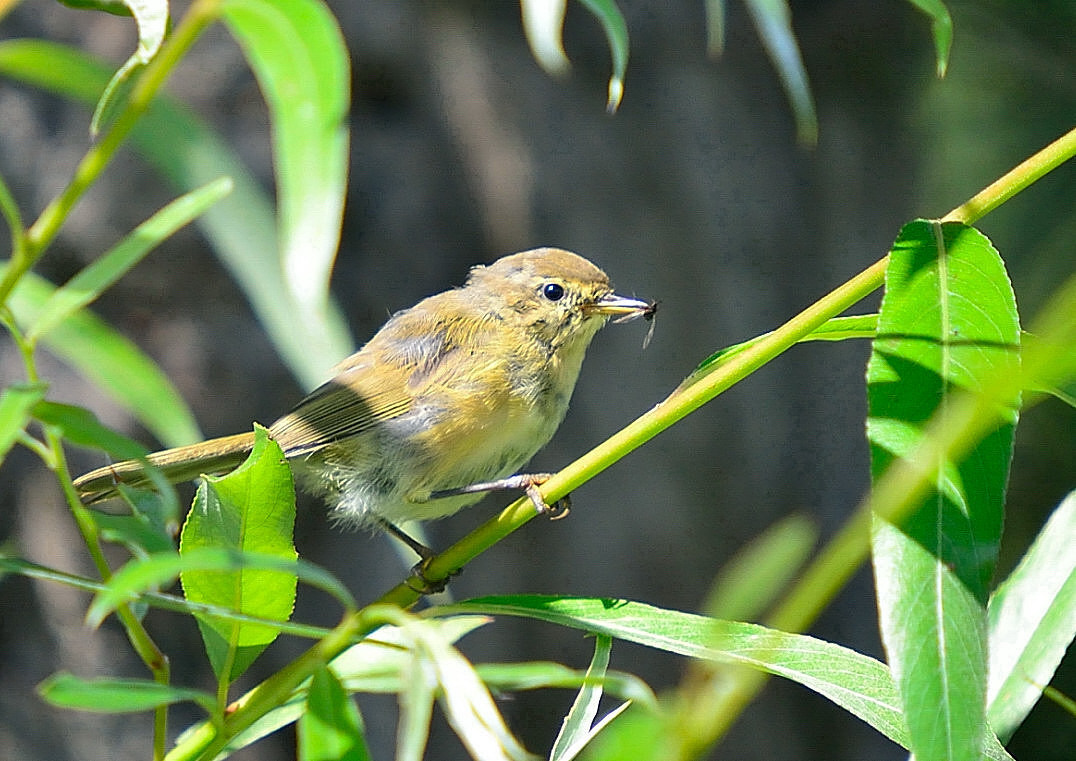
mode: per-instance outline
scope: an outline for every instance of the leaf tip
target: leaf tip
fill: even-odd
[[[606,109],[607,113],[611,115],[615,114],[619,107],[623,97],[623,79],[618,76],[612,76],[609,81],[607,104]]]

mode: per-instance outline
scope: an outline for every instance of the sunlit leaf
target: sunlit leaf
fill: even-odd
[[[603,693],[602,679],[607,672],[612,643],[612,638],[599,634],[595,639],[595,651],[587,671],[587,679],[578,692],[555,740],[550,755],[550,761],[572,761],[593,738],[596,718]]]
[[[89,310],[84,309],[71,314],[68,319],[42,338],[43,345],[105,391],[140,420],[160,440],[170,446],[179,446],[202,438],[192,414],[175,387],[155,363],[131,342],[101,320]],[[25,273],[9,298],[8,305],[20,326],[28,327],[34,324],[55,290],[54,286],[33,273]]]
[[[234,191],[200,218],[197,223],[208,238],[218,257],[240,285],[279,353],[304,386],[312,388],[323,381],[331,367],[353,351],[353,341],[340,311],[331,301],[318,316],[298,312],[280,263],[277,227],[272,201],[232,149],[214,132],[185,107],[164,95],[157,97],[132,132],[132,145],[183,193],[225,175],[233,178]],[[0,74],[91,104],[96,101],[110,76],[107,67],[71,48],[38,40],[0,41]],[[173,433],[165,437],[154,427],[155,434],[170,446],[202,439],[199,435],[176,441]],[[93,364],[78,368],[99,383],[92,373]]]
[[[726,621],[615,598],[592,598],[517,595],[477,598],[439,608],[437,612],[452,613],[464,612],[528,617],[636,643],[685,656],[720,663],[734,664],[765,671],[794,681],[827,698],[875,728],[895,742],[907,747],[908,737],[900,699],[888,668],[874,659],[838,645],[804,635],[787,633],[753,624]],[[985,757],[999,761],[1012,759],[991,733],[985,749]]]
[[[34,406],[43,398],[47,388],[42,385],[10,385],[0,393],[0,463],[6,458],[8,453],[31,419]]]
[[[91,123],[91,135],[95,137],[106,128],[125,103],[137,74],[157,55],[168,27],[169,15],[168,0],[122,0],[136,21],[138,32],[138,44],[135,51],[110,80],[95,108]]]
[[[990,600],[989,619],[990,664],[987,696],[990,725],[1004,742],[1009,739],[1036,703],[1044,687],[1051,679],[1076,634],[1076,534],[1076,492],[1072,492],[1058,506],[1015,570],[998,588]]]
[[[607,111],[614,114],[618,108],[623,96],[624,84],[629,52],[629,39],[626,21],[614,0],[579,0],[582,4],[596,16],[601,24],[611,51],[613,71],[608,86]]]
[[[818,121],[808,79],[791,23],[791,12],[786,0],[744,0],[765,48],[778,73],[791,104],[797,127],[797,136],[800,143],[812,146],[817,143],[818,131]]]
[[[290,470],[279,447],[264,428],[257,427],[253,451],[241,466],[225,476],[204,476],[181,534],[180,554],[208,550],[228,550],[277,558],[290,564],[298,558],[292,540],[295,517],[295,494]],[[229,606],[238,611],[263,618],[286,621],[292,613],[297,588],[297,575],[287,570],[246,566],[224,571],[215,571],[187,568],[180,575],[186,598],[193,602]],[[198,621],[210,660],[219,679],[230,681],[238,677],[278,635],[279,629],[262,625],[247,625],[199,616]]]
[[[552,74],[563,74],[571,67],[563,47],[563,26],[566,9],[566,0],[520,0],[524,32],[533,55],[542,68]]]
[[[195,689],[185,688],[139,679],[82,679],[64,671],[50,677],[38,687],[38,692],[47,702],[58,707],[102,713],[124,713],[148,711],[158,707],[185,701],[195,701],[210,710],[215,700],[212,695]]]
[[[343,36],[331,11],[319,0],[223,0],[220,7],[223,20],[240,44],[258,80],[271,113],[279,229],[279,258],[284,282],[296,310],[292,319],[310,324],[312,330],[330,319],[329,283],[339,241],[348,165],[348,138],[347,119],[350,91],[349,59]]]
[[[322,667],[314,673],[307,691],[306,709],[297,723],[298,755],[300,761],[367,761],[371,756],[365,742],[363,722],[356,706],[330,668]]]
[[[945,77],[952,43],[953,29],[953,23],[946,5],[940,0],[908,0],[915,6],[925,13],[931,19],[931,26],[936,52],[936,68],[938,77]]]
[[[901,694],[913,752],[919,761],[942,759],[971,761],[980,757],[988,734],[985,721],[986,657],[985,604],[997,557],[1018,397],[998,412],[1000,422],[961,461],[939,463],[936,486],[909,518],[898,526],[878,517],[873,528],[873,555],[884,644]],[[897,458],[909,458],[924,439],[927,423],[946,413],[950,399],[960,390],[975,391],[996,373],[1018,376],[1020,332],[1014,297],[1001,259],[985,237],[967,226],[919,220],[905,226],[892,249],[868,374],[869,434],[874,479],[880,479]]]
[[[103,255],[54,292],[45,303],[27,334],[27,341],[35,341],[52,330],[77,311],[93,302],[108,288],[128,272],[156,247],[180,228],[191,222],[231,191],[233,182],[228,178],[221,178],[173,201],[137,227],[116,246]]]

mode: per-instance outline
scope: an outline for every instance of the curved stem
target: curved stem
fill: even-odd
[[[781,326],[710,371],[688,381],[664,401],[600,445],[563,469],[540,488],[546,502],[555,501],[758,369],[830,319],[882,286],[889,256],[885,256]],[[236,735],[286,698],[310,675],[375,626],[365,617],[366,608],[346,617],[331,634],[234,704],[235,708],[219,731],[207,723],[168,755],[172,761],[213,758]],[[773,617],[794,632],[808,626],[867,555],[870,540],[860,515],[855,517],[827,547]],[[1026,161],[942,219],[972,222],[1076,153],[1076,130]],[[432,559],[423,569],[431,582],[444,579],[479,554],[536,516],[530,499],[524,496],[460,541]],[[729,689],[720,724],[725,728],[765,683],[764,676],[753,671]],[[421,595],[403,582],[376,601],[409,608]]]
[[[146,110],[177,64],[203,32],[216,18],[220,0],[196,0],[182,20],[137,81],[126,104],[106,134],[86,152],[65,189],[49,203],[23,237],[23,245],[15,249],[21,255],[13,257],[0,282],[0,304],[4,303],[23,274],[37,262],[58,233],[71,211],[89,187],[96,181]]]

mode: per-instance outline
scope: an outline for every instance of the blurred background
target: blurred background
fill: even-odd
[[[350,189],[333,289],[361,343],[394,311],[465,279],[468,266],[542,244],[572,249],[602,265],[619,291],[662,301],[655,337],[644,351],[642,323],[606,329],[592,345],[567,421],[532,467],[555,471],[663,399],[701,359],[720,348],[767,331],[885,254],[902,223],[916,216],[940,216],[1074,125],[1076,110],[1076,6],[1070,0],[949,2],[956,30],[948,76],[937,80],[928,20],[906,1],[802,0],[792,2],[793,22],[818,108],[818,147],[798,147],[789,105],[742,4],[729,2],[725,56],[707,59],[702,1],[621,0],[632,42],[623,103],[615,117],[604,112],[609,53],[598,22],[577,3],[569,3],[564,42],[574,68],[565,80],[548,77],[529,54],[516,3],[329,0],[347,39],[353,65]],[[781,518],[797,513],[815,522],[825,540],[851,512],[867,488],[864,373],[866,342],[799,346],[578,490],[568,520],[532,523],[470,565],[450,586],[455,597],[517,592],[602,595],[697,611],[715,574],[740,547]],[[161,363],[188,400],[208,436],[248,430],[252,420],[270,423],[303,393],[276,355],[244,299],[193,227],[169,240],[99,302],[95,309]],[[149,717],[113,718],[54,710],[35,698],[34,685],[60,668],[86,675],[143,675],[117,626],[90,633],[81,625],[87,597],[57,586],[8,577],[0,585],[0,757],[25,759],[147,758],[150,750]],[[905,752],[842,711],[796,685],[774,680],[713,755],[714,759],[902,759]],[[8,81],[0,81],[0,167],[28,219],[62,188],[88,144],[88,110]],[[1067,165],[980,222],[1007,260],[1025,322],[1072,265],[1076,238],[1076,167]],[[219,26],[204,37],[168,87],[226,135],[268,189],[273,185],[268,124],[261,95],[234,41]],[[1026,414],[1018,433],[1001,570],[1007,571],[1064,493],[1076,486],[1076,413],[1049,401]],[[130,151],[123,153],[79,206],[38,270],[62,283],[171,198],[174,192]],[[0,471],[0,538],[33,560],[92,573],[55,483],[34,457],[17,450]],[[336,572],[363,602],[399,581],[405,567],[386,538],[332,530],[317,504],[304,504],[297,539],[301,555]],[[67,43],[119,65],[135,40],[132,21],[37,0],[24,3],[0,23],[0,37],[40,37]],[[552,660],[585,668],[593,645],[576,632],[503,619],[464,639],[463,650],[475,660]],[[881,658],[869,569],[862,570],[811,633]],[[529,749],[546,753],[572,694],[548,691],[504,697],[499,706]],[[1051,703],[1038,707],[1010,745],[1015,758],[1071,759],[1076,721]],[[187,618],[153,611],[149,626],[172,656],[177,679],[202,688],[212,684],[195,625]],[[91,407],[105,422],[154,445],[121,410],[57,360],[41,358],[54,398]],[[677,684],[686,664],[671,656],[618,642],[611,666],[637,673],[658,690]],[[392,757],[396,711],[391,697],[360,700],[376,758]],[[508,502],[492,496],[472,510],[428,527],[433,546],[445,546]],[[302,645],[282,640],[241,680],[244,685],[284,664]],[[331,624],[338,610],[314,594],[300,592],[298,619]],[[239,756],[259,760],[295,757],[287,731]],[[428,757],[463,758],[466,752],[439,718]],[[4,384],[22,378],[15,348],[0,343]],[[1069,657],[1054,684],[1076,695],[1076,667]],[[70,452],[73,472],[101,464],[92,452]],[[177,711],[174,728],[197,717]]]

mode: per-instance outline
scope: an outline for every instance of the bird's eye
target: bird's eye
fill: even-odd
[[[542,286],[541,292],[544,297],[551,301],[559,301],[565,294],[565,290],[563,286],[558,283],[550,282]]]

